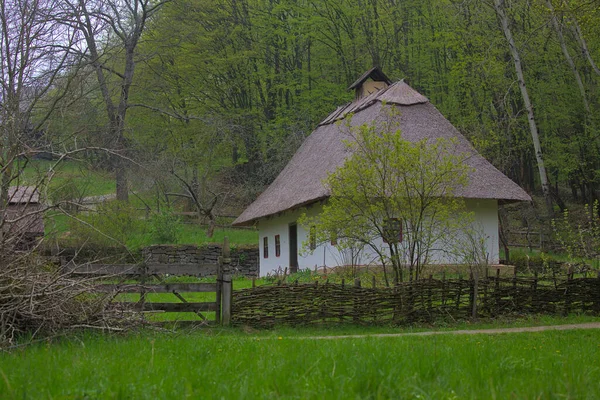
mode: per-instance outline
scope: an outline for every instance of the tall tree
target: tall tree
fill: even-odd
[[[75,36],[73,30],[58,23],[56,11],[60,2],[56,0],[26,0],[20,1],[0,0],[0,257],[6,256],[6,244],[12,239],[6,234],[9,221],[7,211],[9,200],[9,187],[19,185],[22,166],[33,155],[49,149],[43,148],[39,138],[40,127],[49,116],[57,100],[64,96],[64,91],[55,90],[55,84],[60,79],[65,83],[63,87],[68,87],[69,78],[62,75],[63,69],[72,66],[78,61],[71,50]],[[37,112],[37,120],[32,119],[33,112]]]
[[[66,23],[76,27],[82,34],[85,48],[84,54],[94,70],[106,109],[109,135],[112,141],[111,147],[122,156],[126,156],[127,148],[125,133],[125,125],[129,104],[129,98],[136,67],[136,50],[149,19],[156,13],[167,0],[158,1],[148,0],[98,0],[94,1],[78,0],[66,0],[69,14]],[[116,157],[114,163],[116,174],[116,192],[118,200],[128,200],[127,162],[121,157]]]
[[[530,132],[534,147],[538,170],[543,194],[545,199],[547,210],[549,215],[553,215],[553,209],[551,193],[538,132],[538,126],[536,121],[532,102],[527,88],[520,55],[512,33],[510,19],[506,12],[504,0],[494,0],[494,7],[500,23],[502,31],[507,41],[517,77],[520,90],[523,102],[527,111]]]

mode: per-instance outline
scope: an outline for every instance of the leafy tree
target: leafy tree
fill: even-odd
[[[464,163],[465,155],[456,151],[456,143],[445,140],[423,140],[413,143],[405,140],[391,117],[382,123],[375,123],[350,129],[352,139],[346,143],[352,155],[346,162],[328,177],[325,183],[331,190],[331,196],[320,214],[314,217],[302,216],[301,223],[308,227],[315,226],[318,242],[327,242],[336,236],[340,250],[361,243],[377,254],[382,265],[392,265],[395,282],[417,279],[423,266],[427,264],[433,254],[435,246],[465,227],[471,216],[465,209],[463,200],[453,196],[457,189],[465,185],[469,169]],[[391,236],[388,223],[395,220],[401,223],[403,234],[401,243]],[[382,237],[390,244],[382,244]]]
[[[28,0],[20,2],[0,1],[0,213],[0,269],[6,267],[11,254],[9,250],[19,239],[16,234],[11,234],[10,229],[29,216],[9,216],[9,187],[22,185],[21,172],[30,159],[41,153],[52,151],[43,139],[41,128],[53,111],[57,101],[66,94],[64,90],[52,90],[59,80],[63,80],[63,87],[68,87],[71,81],[68,77],[61,77],[62,69],[72,67],[79,60],[72,50],[75,35],[72,28],[64,26],[57,22],[56,9],[60,2],[53,0],[38,1]],[[27,208],[22,214],[33,214],[42,212]],[[29,199],[18,199],[29,204]]]
[[[93,1],[75,0],[63,2],[65,17],[63,21],[65,25],[75,27],[80,33],[82,40],[82,54],[94,71],[104,104],[108,121],[108,135],[115,151],[125,155],[127,148],[125,136],[125,125],[127,112],[130,107],[129,96],[135,73],[137,50],[139,42],[148,22],[167,0],[160,1],[142,0],[127,1],[109,0],[99,0]],[[125,161],[117,156],[115,162],[117,199],[128,201],[128,187]]]

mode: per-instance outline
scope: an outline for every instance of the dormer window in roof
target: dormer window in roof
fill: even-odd
[[[347,90],[355,90],[355,101],[365,97],[371,94],[387,87],[393,82],[377,67],[374,67],[366,72],[351,85]]]

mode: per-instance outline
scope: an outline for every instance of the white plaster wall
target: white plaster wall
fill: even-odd
[[[260,220],[258,224],[259,234],[260,262],[260,275],[264,276],[273,273],[279,269],[283,270],[288,267],[290,258],[289,249],[289,225],[296,222],[302,213],[306,212],[312,216],[321,211],[322,205],[316,205],[306,209],[296,210]],[[484,237],[486,250],[489,263],[496,264],[499,260],[499,248],[497,206],[497,200],[474,200],[468,199],[466,203],[468,209],[474,212],[474,229]],[[320,245],[314,251],[303,250],[303,244],[308,238],[308,232],[299,224],[297,229],[299,255],[298,259],[299,269],[314,268],[313,267],[346,265],[350,263],[349,255],[338,252],[337,247],[326,244]],[[440,264],[446,263],[451,264],[464,262],[457,253],[437,252],[432,255],[430,262]],[[377,262],[376,257],[373,252],[368,249],[364,249],[357,263],[364,265]],[[277,258],[275,254],[275,235],[280,235],[281,254]],[[268,237],[269,257],[264,259],[263,246],[264,236]],[[465,239],[457,236],[455,242],[446,245],[454,248]]]
[[[260,220],[258,224],[259,236],[260,262],[260,276],[271,274],[280,269],[283,270],[289,266],[290,255],[289,250],[290,245],[289,240],[289,225],[295,223],[304,211],[311,216],[321,211],[321,205],[315,205],[308,209],[296,210]],[[297,224],[297,247],[299,252],[298,259],[299,269],[319,267],[324,265],[331,266],[343,265],[343,259],[335,246],[328,245],[321,245],[312,251],[304,251],[303,247],[303,243],[308,240],[308,232],[301,226]],[[280,248],[281,250],[279,258],[275,256],[275,235],[280,235]],[[269,256],[265,259],[264,254],[263,240],[265,236],[268,237],[269,251],[268,249]]]
[[[487,250],[488,262],[491,264],[499,264],[499,234],[498,211],[498,201],[487,199],[485,200],[467,200],[467,207],[475,213],[475,229],[479,229],[483,235],[485,240],[485,246]]]

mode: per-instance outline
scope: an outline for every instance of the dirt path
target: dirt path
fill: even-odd
[[[291,337],[289,339],[314,340],[324,340],[347,339],[365,338],[374,337],[393,337],[416,336],[451,335],[464,335],[487,334],[517,333],[530,332],[553,331],[575,330],[588,329],[600,329],[600,322],[593,322],[591,323],[572,324],[545,326],[523,327],[507,328],[483,329],[444,331],[432,331],[401,333],[379,334],[348,335],[329,336]]]

